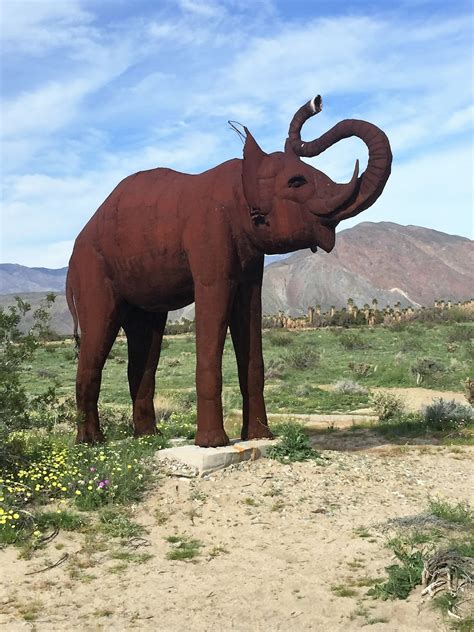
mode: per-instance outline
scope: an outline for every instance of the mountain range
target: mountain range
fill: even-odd
[[[280,311],[293,315],[306,314],[308,306],[320,305],[324,312],[332,305],[339,308],[345,306],[349,297],[360,307],[376,298],[380,307],[399,302],[404,306],[432,305],[436,299],[458,301],[474,298],[474,242],[466,238],[416,226],[403,226],[389,222],[363,222],[338,234],[336,246],[331,253],[300,251],[266,266],[263,287],[263,313],[274,314]],[[15,294],[23,295],[34,307],[49,290],[58,294],[52,315],[52,328],[59,333],[71,333],[71,321],[63,294],[67,269],[30,268],[14,264],[0,264],[0,305],[10,304]],[[182,316],[192,317],[193,305],[169,314],[173,321]]]

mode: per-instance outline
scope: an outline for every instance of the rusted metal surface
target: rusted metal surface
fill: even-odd
[[[322,102],[318,96],[300,109],[293,119],[284,151],[265,154],[246,127],[243,160],[233,159],[197,176],[162,168],[139,172],[123,180],[103,203],[76,239],[66,285],[67,301],[74,319],[76,335],[80,325],[81,335],[76,388],[79,424],[77,442],[91,442],[103,440],[97,409],[103,365],[121,326],[128,338],[129,361],[128,372],[136,436],[157,432],[153,404],[155,378],[167,313],[196,301],[196,332],[197,446],[223,446],[229,442],[223,427],[221,392],[222,383],[221,368],[223,347],[228,326],[232,334],[243,401],[242,439],[270,437],[263,394],[264,379],[261,337],[261,288],[265,254],[285,253],[304,248],[330,250],[334,247],[336,226],[344,218],[351,217],[372,205],[381,193],[390,174],[391,156],[389,141],[381,130],[365,121],[345,120],[309,144],[300,140],[300,130],[305,120],[319,111]],[[353,135],[363,138],[369,149],[368,169],[359,177],[357,164],[350,183],[338,185],[322,172],[301,161],[300,156],[316,155],[340,140]]]

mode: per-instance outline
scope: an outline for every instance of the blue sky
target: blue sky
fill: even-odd
[[[226,123],[233,118],[248,126],[265,151],[282,150],[292,114],[317,92],[323,95],[324,111],[305,125],[303,137],[315,138],[343,118],[363,118],[383,127],[390,139],[394,155],[393,173],[383,194],[374,207],[340,226],[339,231],[361,221],[387,221],[419,225],[472,238],[473,178],[473,18],[471,1],[411,0],[326,0],[1,0],[2,25],[2,235],[0,261],[58,268],[67,264],[75,237],[101,202],[124,176],[139,170],[163,166],[196,173],[241,154],[242,144]],[[357,157],[366,166],[366,147],[358,140],[349,138],[311,161],[336,181],[349,181]]]

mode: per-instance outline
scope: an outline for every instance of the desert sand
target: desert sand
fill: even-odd
[[[472,448],[429,445],[397,446],[374,442],[364,446],[364,435],[349,432],[332,434],[332,449],[324,451],[326,466],[312,461],[285,465],[269,459],[243,463],[200,479],[165,475],[157,464],[157,481],[144,502],[130,509],[130,517],[147,528],[143,541],[89,541],[83,533],[62,533],[30,560],[18,559],[18,551],[11,547],[1,551],[0,625],[10,631],[30,629],[39,631],[72,630],[242,631],[357,630],[367,626],[374,632],[436,631],[444,628],[438,613],[422,600],[420,587],[405,601],[379,601],[367,596],[367,580],[384,575],[384,567],[392,562],[390,551],[383,546],[389,534],[383,525],[391,518],[415,515],[426,509],[429,497],[441,496],[453,502],[471,500]],[[199,555],[190,561],[172,561],[166,557],[172,546],[164,537],[182,534],[202,542]],[[139,564],[111,559],[112,550],[119,548],[153,556]],[[67,553],[68,557],[62,565],[34,575],[26,575],[56,562]],[[23,620],[33,603],[35,621]],[[350,596],[339,596],[341,585],[352,589]]]

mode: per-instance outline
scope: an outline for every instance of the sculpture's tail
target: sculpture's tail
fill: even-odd
[[[78,353],[80,345],[80,336],[78,332],[78,320],[76,308],[74,300],[73,289],[71,283],[71,273],[69,268],[67,275],[66,282],[66,298],[69,310],[73,318],[74,330],[73,334],[75,342],[76,354]]]

